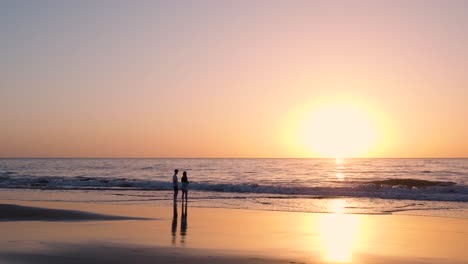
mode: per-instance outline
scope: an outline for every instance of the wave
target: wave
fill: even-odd
[[[387,180],[373,181],[369,182],[371,183],[383,186],[405,186],[408,188],[422,187],[443,186],[452,186],[456,184],[457,183],[452,182],[442,181],[434,181],[415,179],[385,179]]]
[[[328,187],[311,187],[284,185],[263,185],[252,183],[224,183],[190,182],[190,189],[199,191],[253,194],[302,195],[312,198],[322,198],[343,196],[348,197],[395,199],[438,201],[468,201],[468,186],[458,185],[452,182],[430,181],[411,179],[388,179],[388,180],[365,182],[354,182],[351,186]],[[162,181],[104,177],[93,177],[79,176],[75,177],[37,176],[20,176],[7,173],[0,173],[0,188],[31,189],[64,190],[147,190],[151,191],[172,190],[172,183],[168,181]]]

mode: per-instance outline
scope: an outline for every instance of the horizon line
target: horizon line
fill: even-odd
[[[468,157],[350,157],[346,158],[326,157],[0,157],[0,159],[468,159]]]

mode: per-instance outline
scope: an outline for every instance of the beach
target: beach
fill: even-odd
[[[0,1],[1,68],[0,125],[0,264],[119,263],[237,264],[264,263],[309,264],[468,264],[468,73],[468,1],[326,1],[154,1]]]
[[[143,263],[467,263],[468,257],[465,247],[468,240],[468,219],[458,218],[394,215],[378,215],[331,213],[309,213],[190,207],[190,201],[185,205],[179,200],[176,207],[146,204],[58,202],[1,200],[0,205],[0,220],[1,238],[0,263],[118,263],[122,262]],[[41,215],[41,208],[53,209]],[[9,218],[4,217],[7,208]]]

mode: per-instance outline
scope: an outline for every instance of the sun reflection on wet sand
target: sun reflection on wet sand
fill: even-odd
[[[344,210],[346,207],[346,200],[337,199],[330,201],[329,208],[332,213],[323,215],[320,218],[317,225],[320,242],[322,246],[321,253],[323,260],[327,262],[338,262],[343,263],[352,261],[352,257],[353,251],[357,242],[357,236],[361,233],[360,226],[359,216],[356,215],[344,214]]]

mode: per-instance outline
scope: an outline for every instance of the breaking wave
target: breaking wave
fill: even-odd
[[[417,180],[419,179],[390,179],[381,181],[355,182],[348,186],[332,187],[308,187],[285,185],[261,185],[253,183],[221,183],[193,182],[189,185],[191,190],[210,192],[219,192],[265,194],[298,195],[302,195],[314,198],[322,198],[342,196],[348,197],[419,200],[436,201],[468,201],[468,186],[458,185],[452,182]],[[73,177],[56,177],[22,176],[3,171],[0,175],[0,188],[31,189],[64,190],[146,190],[154,191],[172,190],[172,183],[168,181],[162,181],[105,177],[87,177],[83,176]]]

